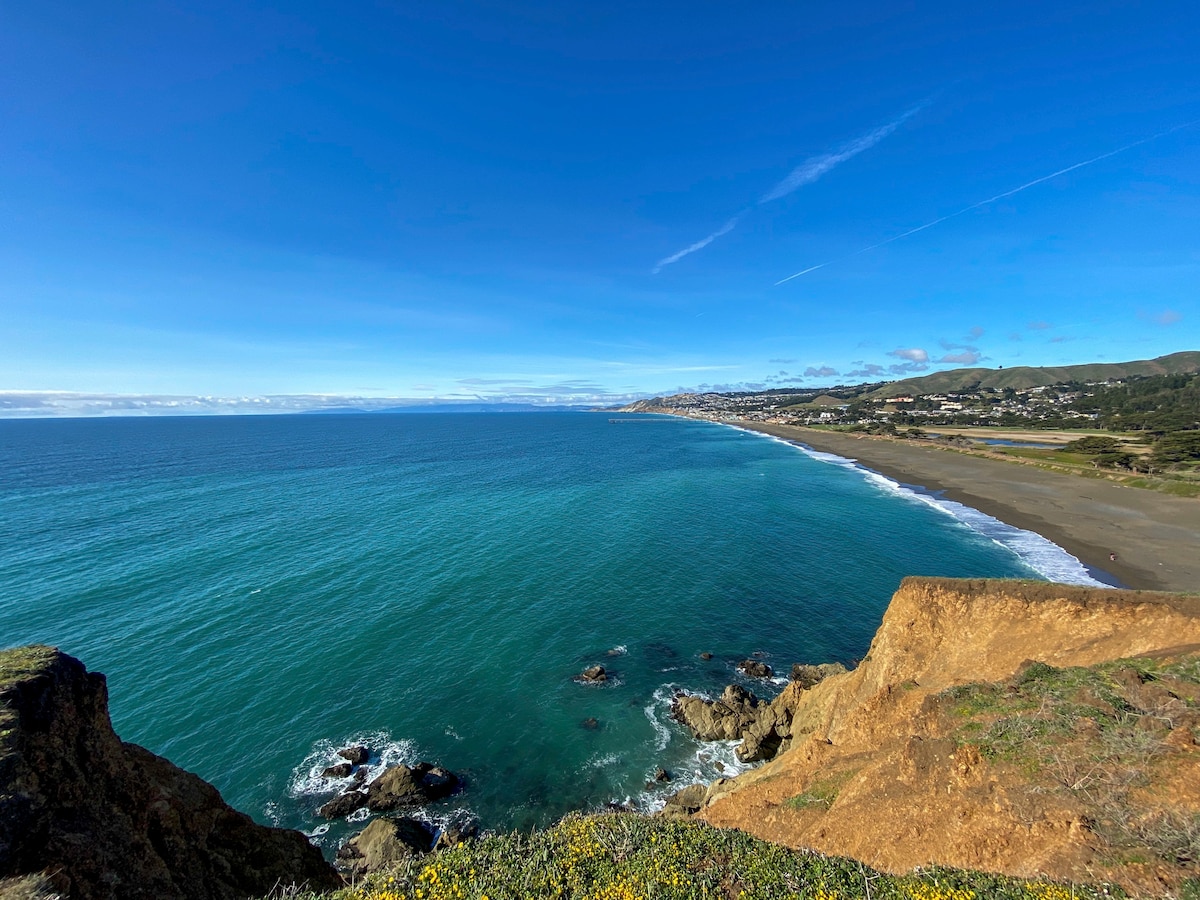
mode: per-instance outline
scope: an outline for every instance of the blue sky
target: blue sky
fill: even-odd
[[[89,410],[86,400],[36,392],[100,395],[99,409],[119,395],[172,396],[170,408],[286,408],[347,397],[602,400],[689,388],[836,384],[965,365],[1046,365],[1145,358],[1200,346],[1200,8],[1193,3],[450,3],[47,3],[0,10],[0,407]],[[1088,160],[1097,160],[988,203],[982,202]]]

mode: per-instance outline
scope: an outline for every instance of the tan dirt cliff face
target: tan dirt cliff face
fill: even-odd
[[[896,593],[866,657],[856,670],[826,679],[807,691],[792,683],[774,703],[789,706],[794,714],[791,747],[765,766],[712,787],[699,817],[717,826],[736,827],[766,840],[855,858],[893,873],[935,863],[1030,877],[1042,875],[1080,881],[1115,880],[1138,892],[1163,893],[1196,868],[1199,858],[1169,864],[1117,852],[1105,839],[1099,775],[1071,769],[1070,778],[1054,778],[1069,767],[1067,748],[1084,741],[1094,724],[1083,715],[1064,738],[1043,739],[1035,755],[1008,754],[1012,759],[988,758],[962,728],[963,713],[953,691],[978,682],[1011,682],[987,695],[1000,705],[1024,695],[1012,681],[1034,660],[1062,669],[1133,657],[1185,661],[1200,652],[1200,596],[1085,588],[1035,582],[907,578]],[[1139,804],[1146,821],[1169,814],[1170,819],[1200,824],[1200,718],[1189,682],[1172,695],[1160,686],[1159,713],[1135,720],[1141,731],[1150,730],[1142,773],[1133,771],[1120,793],[1122,804]],[[1066,699],[1111,711],[1111,704],[1080,691]],[[1132,691],[1148,691],[1132,676]],[[1040,724],[1038,709],[1025,713]],[[1064,747],[1059,759],[1054,740]]]

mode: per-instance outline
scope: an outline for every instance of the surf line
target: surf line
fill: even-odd
[[[1119,587],[1106,573],[1090,568],[1062,547],[1040,534],[1011,525],[974,508],[943,497],[921,486],[902,483],[872,469],[853,459],[817,450],[798,440],[791,440],[726,422],[716,423],[759,437],[782,443],[817,461],[853,471],[879,490],[908,501],[922,503],[953,519],[971,531],[997,544],[1014,555],[1024,564],[1049,581],[1091,587]]]

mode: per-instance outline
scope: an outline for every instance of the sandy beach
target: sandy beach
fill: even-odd
[[[806,444],[814,449],[857,460],[861,464],[899,482],[922,487],[979,510],[1013,526],[1036,532],[1062,547],[1089,566],[1109,574],[1125,586],[1136,589],[1200,592],[1200,500],[1176,497],[1101,480],[1058,473],[1019,464],[968,455],[926,444],[873,438],[791,426],[739,423],[742,427]],[[1115,562],[1109,559],[1110,552],[1118,554]]]

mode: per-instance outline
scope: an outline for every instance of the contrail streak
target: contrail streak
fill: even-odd
[[[835,151],[819,154],[804,161],[757,201],[758,206],[783,197],[803,186],[814,182],[841,163],[871,148],[892,133],[911,117],[929,105],[931,101],[927,99],[911,108],[895,119],[854,140]],[[659,261],[652,270],[652,274],[658,274],[663,267],[674,263],[686,256],[703,248],[733,230],[750,209],[747,209],[730,219],[719,229],[703,239]]]
[[[664,266],[669,265],[690,254],[703,248],[718,238],[733,230],[746,213],[742,212],[730,219],[719,229],[701,240],[696,242],[680,251],[659,261],[652,270],[652,274],[657,274]]]
[[[836,166],[874,146],[897,129],[906,121],[929,104],[927,100],[910,109],[894,120],[858,138],[836,151],[818,155],[803,162],[759,200],[760,204],[779,199],[807,184],[814,182]]]
[[[1010,196],[1080,168],[1090,165],[1160,138],[1179,130],[1197,124],[1194,120],[1128,144],[1090,159],[1072,165],[1028,182],[1020,186],[975,203],[949,214],[838,258],[811,266],[775,282],[773,286],[778,286],[821,268],[844,261],[933,227],[951,219]]]

